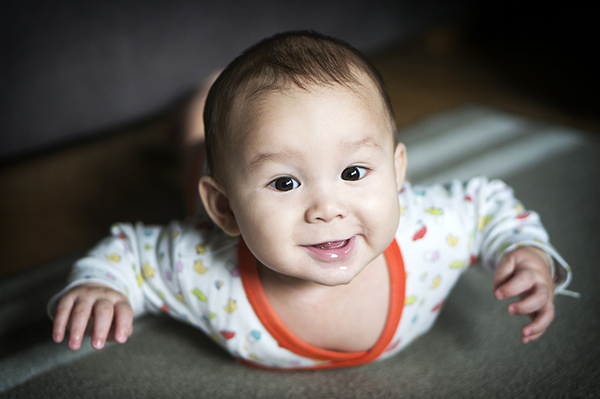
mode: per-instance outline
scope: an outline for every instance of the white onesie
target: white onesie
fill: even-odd
[[[444,185],[414,186],[406,182],[399,196],[401,211],[400,223],[394,240],[385,252],[390,278],[390,303],[386,325],[377,343],[368,351],[353,353],[340,352],[317,348],[295,337],[279,319],[266,298],[258,277],[256,261],[241,239],[228,237],[211,223],[172,223],[167,227],[124,224],[114,224],[111,236],[100,243],[87,256],[77,262],[69,278],[70,284],[50,301],[49,310],[51,314],[58,298],[74,286],[89,282],[102,283],[126,295],[129,299],[136,315],[163,311],[202,330],[234,357],[245,363],[269,368],[321,368],[351,366],[389,357],[403,349],[414,339],[430,329],[449,293],[461,274],[478,260],[492,271],[503,254],[523,245],[539,247],[554,259],[554,276],[557,292],[564,290],[572,278],[570,268],[549,244],[547,235],[536,213],[528,211],[513,197],[512,189],[500,181],[477,177],[465,183],[453,181]]]

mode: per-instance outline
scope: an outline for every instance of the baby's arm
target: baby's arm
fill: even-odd
[[[554,318],[554,295],[564,291],[571,279],[571,269],[550,244],[548,234],[544,228],[537,213],[526,210],[520,202],[514,197],[512,189],[499,180],[488,181],[483,178],[473,178],[466,185],[466,204],[473,203],[475,219],[474,243],[479,252],[484,267],[494,271],[494,294],[499,300],[519,296],[521,300],[509,305],[509,314],[528,314],[534,320],[521,330],[521,338],[524,343],[537,339],[542,335]]]
[[[60,299],[56,308],[53,329],[53,340],[59,344],[64,339],[67,325],[69,329],[69,347],[73,350],[79,349],[84,335],[86,331],[92,335],[92,346],[96,349],[102,349],[108,339],[113,338],[120,343],[125,343],[132,331],[133,311],[128,299],[120,293],[103,285],[87,283],[77,286],[69,291]]]
[[[519,296],[520,300],[510,304],[508,308],[509,313],[513,315],[526,314],[534,321],[522,328],[521,339],[524,344],[538,339],[545,331],[554,319],[554,285],[551,271],[553,266],[548,255],[537,247],[520,247],[504,255],[499,262],[494,279],[494,292],[497,299],[501,300],[511,297]]]
[[[197,229],[190,225],[173,222],[168,227],[122,224],[115,224],[112,229],[112,235],[101,242],[84,257],[76,262],[68,280],[67,287],[51,299],[48,306],[48,312],[54,319],[53,339],[58,342],[64,340],[66,329],[70,330],[69,348],[77,350],[87,329],[92,337],[92,346],[99,350],[105,345],[106,339],[114,337],[117,342],[124,343],[130,335],[133,318],[144,314],[165,312],[173,317],[196,325],[200,328],[204,327],[206,315],[203,307],[198,308],[189,306],[196,300],[202,304],[206,302],[197,298],[196,291],[206,291],[205,286],[213,286],[207,277],[207,269],[202,267],[202,258],[208,230]],[[223,236],[227,243],[232,241]],[[197,277],[196,281],[188,277]],[[193,283],[193,287],[186,286]]]
[[[48,305],[48,313],[54,319],[53,330],[53,340],[58,343],[63,341],[66,335],[69,334],[69,347],[74,350],[80,349],[84,335],[92,335],[92,346],[97,349],[103,348],[107,340],[113,339],[123,344],[131,334],[133,318],[146,312],[148,302],[156,297],[152,292],[144,293],[144,275],[140,253],[141,239],[147,240],[143,245],[153,249],[157,247],[157,238],[162,230],[142,226],[136,227],[126,224],[115,224],[112,229],[112,235],[103,240],[86,255],[75,263],[69,277],[67,287],[51,299]]]

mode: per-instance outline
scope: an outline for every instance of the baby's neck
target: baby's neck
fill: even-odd
[[[275,312],[290,331],[303,341],[318,347],[341,351],[357,351],[366,350],[373,346],[379,337],[385,325],[389,304],[389,274],[385,257],[381,254],[348,284],[331,287],[312,283],[302,284],[285,284],[287,280],[264,266],[260,266],[260,277],[266,296]]]

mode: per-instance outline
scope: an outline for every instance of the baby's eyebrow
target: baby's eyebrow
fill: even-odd
[[[349,151],[361,149],[366,147],[371,148],[377,150],[382,150],[381,145],[370,135],[357,140],[348,141],[342,144],[342,148]]]
[[[274,153],[275,152],[263,152],[256,155],[253,159],[249,161],[247,165],[247,169],[253,169],[264,163],[269,161],[273,161],[279,159],[289,159],[297,157],[298,155],[296,152],[287,150],[286,151]]]
[[[262,152],[253,157],[247,164],[246,168],[251,170],[268,161],[274,161],[282,159],[297,159],[301,154],[291,149],[288,149],[281,152]],[[382,151],[382,146],[371,136],[367,136],[357,140],[349,140],[341,143],[340,148],[343,151],[355,151],[366,148],[370,148],[377,151]]]

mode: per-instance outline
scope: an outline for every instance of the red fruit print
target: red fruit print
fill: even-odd
[[[470,265],[472,265],[476,263],[478,258],[477,257],[475,254],[471,254],[470,259]]]
[[[226,330],[223,330],[219,332],[224,338],[228,340],[233,338],[235,336],[235,332]]]
[[[437,312],[437,311],[441,310],[444,304],[445,300],[443,300],[435,306],[431,311],[433,312]]]
[[[471,202],[472,202],[472,197],[470,195],[466,195],[465,198],[466,201]]]
[[[163,307],[161,307],[164,312],[169,313],[170,311],[169,307],[165,304],[163,305],[161,306]]]
[[[428,227],[424,226],[416,232],[413,237],[413,241],[416,241],[423,238],[426,234],[427,232],[427,228]]]
[[[522,213],[516,216],[516,219],[525,219],[530,216],[531,212],[525,212],[523,213]]]
[[[387,348],[383,351],[385,352],[389,352],[393,350],[399,346],[401,340],[399,339],[395,341],[389,344]]]
[[[128,239],[127,238],[127,236],[122,232],[118,234],[118,238],[124,240]]]

